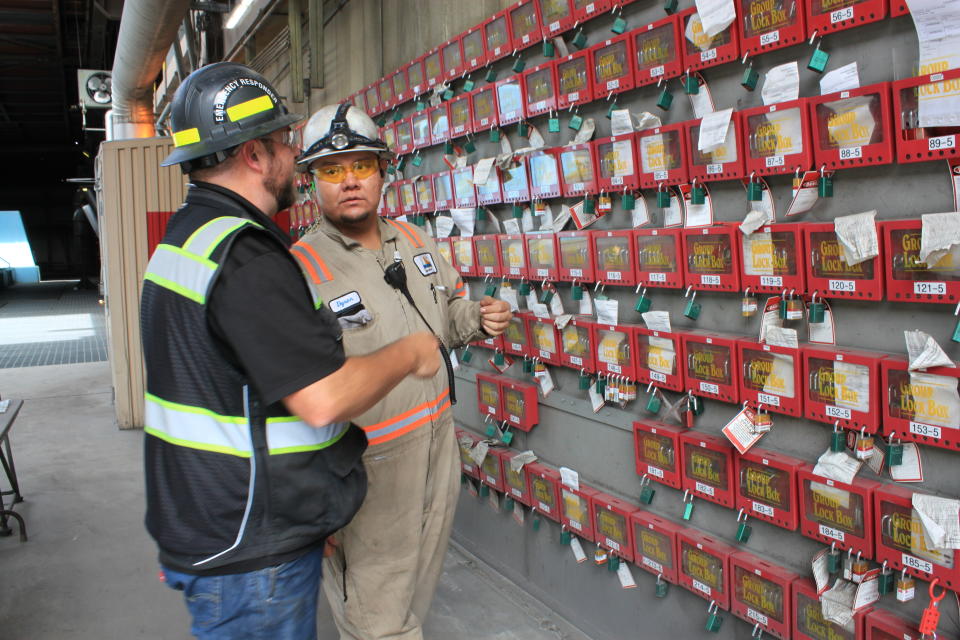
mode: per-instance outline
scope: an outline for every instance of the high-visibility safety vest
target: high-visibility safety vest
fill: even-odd
[[[146,269],[141,307],[142,334],[146,368],[145,459],[147,502],[146,525],[159,546],[161,563],[183,572],[208,573],[247,571],[275,564],[282,558],[314,546],[347,523],[359,507],[366,490],[366,478],[360,459],[366,443],[363,432],[348,423],[334,423],[316,429],[288,413],[280,402],[265,407],[240,367],[229,359],[208,325],[206,303],[234,239],[241,233],[258,233],[277,241],[277,248],[294,263],[285,246],[248,215],[239,202],[212,190],[192,187],[185,207],[174,216]]]

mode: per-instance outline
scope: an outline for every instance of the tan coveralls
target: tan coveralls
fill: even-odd
[[[421,628],[439,579],[449,539],[459,488],[459,451],[454,435],[446,367],[429,380],[407,377],[378,404],[353,421],[365,430],[370,445],[363,457],[369,480],[368,496],[353,521],[337,534],[339,549],[325,560],[323,586],[343,640],[419,640],[423,637]],[[466,298],[465,286],[456,271],[439,253],[435,243],[413,224],[380,218],[381,251],[370,251],[341,233],[324,220],[291,249],[322,300],[340,317],[346,356],[364,355],[411,333],[428,329],[402,293],[385,282],[384,271],[399,253],[404,265],[409,289],[421,313],[450,350],[481,337],[479,303]],[[357,311],[357,303],[368,313]]]

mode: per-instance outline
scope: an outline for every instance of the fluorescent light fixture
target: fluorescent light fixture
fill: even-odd
[[[248,11],[254,0],[240,0],[240,3],[230,12],[225,28],[228,29],[234,29]]]

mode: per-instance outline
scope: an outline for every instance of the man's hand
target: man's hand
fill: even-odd
[[[323,553],[323,557],[328,557],[332,556],[335,552],[335,550],[339,547],[339,543],[333,535],[329,535],[325,542]]]
[[[415,357],[414,369],[411,373],[416,377],[423,378],[432,378],[437,372],[442,364],[439,349],[439,341],[434,335],[428,332],[416,332],[401,339],[404,343],[404,347],[412,352]]]
[[[493,298],[489,296],[484,296],[480,303],[481,324],[484,331],[490,336],[497,336],[502,334],[507,327],[512,317],[509,305],[506,301]]]

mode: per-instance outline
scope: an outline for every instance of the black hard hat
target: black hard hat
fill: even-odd
[[[302,116],[289,113],[272,86],[257,72],[241,64],[230,62],[221,62],[206,66],[190,74],[179,86],[171,103],[170,122],[175,148],[160,166],[166,166],[179,163],[185,173],[197,168],[213,166],[227,158],[222,152],[244,142],[258,138],[302,120]]]

